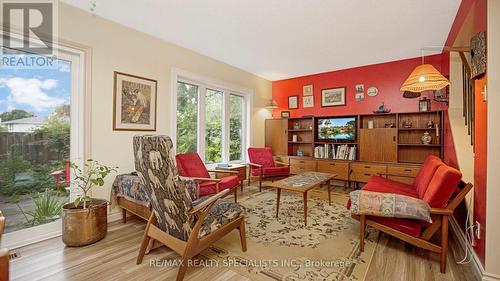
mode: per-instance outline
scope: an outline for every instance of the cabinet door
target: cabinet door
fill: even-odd
[[[395,162],[397,161],[397,128],[374,128],[372,129],[360,129],[360,161],[372,161]]]
[[[288,125],[286,119],[265,119],[265,147],[271,147],[274,155],[288,155]]]
[[[336,179],[341,180],[349,180],[349,163],[347,162],[336,161],[330,160],[318,160],[317,163],[317,171],[320,172],[331,173],[336,174],[335,180]]]

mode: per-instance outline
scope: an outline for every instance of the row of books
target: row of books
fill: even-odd
[[[316,146],[314,150],[314,157],[317,158],[333,159],[352,160],[356,160],[356,152],[357,146],[350,146],[346,144],[340,145],[328,144],[324,144],[324,146]]]

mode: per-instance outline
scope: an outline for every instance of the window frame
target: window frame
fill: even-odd
[[[180,82],[198,86],[197,143],[197,152],[202,160],[205,162],[205,137],[199,137],[203,136],[206,129],[205,108],[205,95],[207,88],[212,90],[221,91],[223,94],[222,117],[222,126],[223,130],[222,137],[222,163],[244,163],[246,160],[246,151],[251,143],[251,111],[253,99],[253,90],[222,81],[217,80],[180,69],[172,68],[172,76],[171,81],[172,87],[171,103],[173,107],[172,114],[170,135],[173,141],[174,149],[176,149],[177,137],[177,83]],[[242,148],[241,159],[230,161],[230,126],[230,104],[229,100],[231,95],[241,96],[244,100],[243,113],[243,125]]]
[[[70,61],[72,71],[71,96],[70,145],[70,161],[71,161],[81,166],[86,158],[90,158],[91,150],[90,136],[91,112],[91,96],[90,92],[91,84],[91,49],[74,43],[60,41],[57,43],[53,43],[53,47],[57,52],[56,58],[58,59]],[[59,219],[52,222],[7,233],[3,235],[2,244],[8,248],[17,248],[62,235],[62,220]],[[70,183],[70,198],[69,202],[75,199],[80,192],[79,188]],[[11,40],[15,40],[19,42],[23,42],[23,36],[15,32],[10,32]],[[0,36],[3,36],[3,31],[0,30]]]

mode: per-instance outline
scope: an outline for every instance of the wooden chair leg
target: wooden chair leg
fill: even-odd
[[[263,179],[259,178],[259,192],[261,192],[262,188],[262,180]]]
[[[238,228],[240,236],[240,240],[243,253],[244,252],[248,251],[247,250],[246,238],[245,221],[246,220],[242,219],[239,227]]]
[[[236,204],[237,202],[237,192],[238,188],[237,185],[234,189],[234,200]]]
[[[122,220],[123,224],[126,224],[127,220],[127,212],[125,208],[122,208]]]
[[[360,242],[359,249],[360,247],[360,252],[363,252],[364,250],[365,231],[366,229],[366,216],[364,215],[360,215]]]
[[[188,259],[187,254],[184,254],[181,264],[179,268],[177,276],[176,281],[181,281],[183,280],[188,267]]]
[[[154,213],[152,212],[148,220],[148,222],[145,229],[143,239],[140,247],[139,254],[137,259],[136,264],[141,264],[146,251],[146,250],[151,238],[150,238],[148,234],[150,226],[154,218]]]
[[[440,269],[441,273],[446,273],[447,254],[448,244],[448,216],[444,215],[442,220],[441,233],[441,243],[440,264]]]
[[[243,189],[244,181],[242,180],[241,179],[240,186],[241,191],[243,191]]]

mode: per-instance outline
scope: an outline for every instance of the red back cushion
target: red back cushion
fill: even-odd
[[[274,159],[273,158],[272,153],[272,149],[267,147],[265,148],[254,148],[250,147],[252,148],[248,148],[248,153],[250,162],[253,163],[261,165],[265,168],[270,167],[275,167]]]
[[[440,158],[433,155],[429,155],[424,162],[415,179],[412,185],[417,191],[419,198],[423,198],[428,186],[436,171],[439,166],[444,165]]]
[[[436,208],[442,208],[446,206],[448,201],[453,193],[456,189],[461,179],[462,175],[459,171],[453,168],[446,165],[440,165],[437,169],[429,184],[427,189],[422,199],[427,202],[428,202],[431,207]]]
[[[210,176],[204,164],[201,159],[197,153],[189,153],[185,154],[180,154],[176,155],[176,159],[178,171],[181,176],[190,177],[210,178]]]

